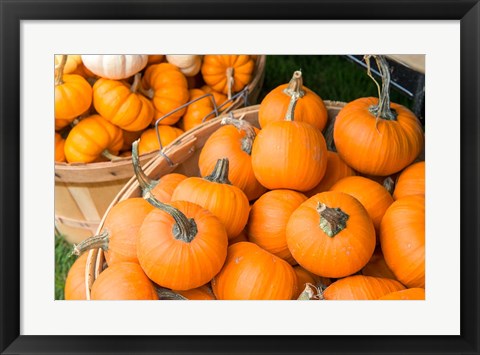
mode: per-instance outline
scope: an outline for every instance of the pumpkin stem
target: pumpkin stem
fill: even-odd
[[[57,86],[63,84],[63,74],[64,68],[66,64],[68,55],[62,55],[61,57],[61,61],[57,68],[57,75],[55,79],[55,86]]]
[[[209,181],[223,184],[227,184],[231,185],[231,183],[228,178],[229,168],[229,162],[228,158],[221,158],[223,159],[218,159],[216,164],[211,174],[207,176],[204,177],[204,179]]]
[[[107,149],[102,152],[102,156],[103,156],[108,159],[112,161],[118,160],[123,158],[121,157],[113,154]]]
[[[84,240],[78,244],[74,244],[72,249],[71,255],[79,256],[85,252],[91,249],[100,248],[106,251],[108,248],[110,235],[108,230],[104,230],[101,234],[93,236]]]
[[[329,237],[333,237],[346,228],[346,223],[350,216],[344,212],[339,208],[331,208],[320,202],[319,202],[316,209],[320,216],[320,227]]]
[[[227,96],[228,100],[231,100],[233,92],[234,80],[234,69],[233,67],[229,67],[226,69],[227,83],[227,87],[228,91],[227,92]]]
[[[143,198],[152,205],[157,208],[165,212],[171,216],[175,220],[175,224],[173,225],[172,232],[175,239],[182,241],[186,243],[193,241],[198,232],[197,226],[193,218],[188,219],[181,211],[174,207],[170,205],[163,203],[158,200],[152,195],[150,191],[146,191],[143,195]]]
[[[138,144],[139,140],[137,140],[132,143],[132,161],[134,172],[138,182],[143,194],[151,190],[158,184],[158,180],[150,179],[145,173],[140,165],[139,161],[138,148]]]
[[[130,90],[132,93],[136,93],[139,87],[139,86],[141,79],[141,73],[136,73],[134,77],[134,81],[131,86],[130,89]]]
[[[318,288],[314,285],[310,283],[305,283],[305,288],[302,292],[297,299],[298,300],[316,300],[323,299],[323,295],[322,297],[321,294],[322,290]]]
[[[252,145],[253,147],[253,142],[256,136],[255,129],[248,121],[234,118],[232,113],[232,117],[226,117],[222,119],[221,124],[226,125],[224,124],[232,125],[236,128],[241,132],[244,132],[244,136],[241,140],[241,149],[249,155],[251,155]]]
[[[290,121],[294,121],[294,110],[297,102],[299,98],[301,98],[305,95],[305,91],[302,90],[303,84],[302,71],[298,70],[293,73],[292,78],[289,83],[287,87],[282,91],[287,95],[291,97],[289,105],[287,109],[285,120]]]
[[[161,287],[157,285],[154,285],[154,287],[160,300],[188,300],[187,298],[169,289]]]
[[[383,185],[390,194],[392,195],[394,190],[394,180],[390,177],[384,178]]]
[[[377,119],[376,124],[378,123],[378,119],[381,118],[387,120],[395,121],[397,118],[397,114],[394,109],[391,109],[390,104],[390,84],[391,80],[389,66],[387,61],[384,56],[378,55],[369,55],[364,57],[368,63],[367,65],[369,74],[371,77],[370,70],[370,57],[373,56],[377,64],[382,80],[382,85],[379,96],[379,100],[378,105],[371,106],[369,110]]]

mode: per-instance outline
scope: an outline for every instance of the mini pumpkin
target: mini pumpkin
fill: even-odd
[[[347,194],[340,192],[328,191],[316,195],[304,202],[293,212],[288,221],[286,229],[286,238],[289,250],[296,261],[307,270],[317,275],[332,278],[339,278],[348,276],[357,272],[367,264],[375,250],[375,232],[373,224],[367,212],[358,200]]]
[[[382,77],[382,89],[379,99],[371,97],[357,99],[347,104],[339,113],[336,118],[334,128],[334,140],[337,151],[342,159],[355,170],[364,174],[379,176],[386,176],[398,172],[413,162],[423,149],[424,136],[421,124],[416,116],[404,106],[390,102],[389,93],[390,76],[387,62],[383,56],[376,56]]]
[[[180,70],[185,76],[190,77],[194,76],[201,71],[200,70],[202,63],[202,56],[198,55],[166,55],[166,59],[169,63],[174,65],[180,69]]]
[[[400,174],[395,185],[393,197],[396,200],[406,196],[420,194],[425,194],[425,162],[421,161],[413,164],[404,169]]]
[[[406,288],[400,282],[391,279],[359,275],[354,275],[336,281],[326,288],[322,295],[325,300],[376,300],[392,292],[403,290]]]
[[[191,89],[189,92],[191,102],[188,106],[184,115],[179,125],[184,131],[188,131],[206,121],[215,117],[213,103],[212,98],[207,96],[201,99],[201,97],[206,95],[206,93],[200,89]]]
[[[143,131],[140,137],[139,147],[138,147],[140,155],[146,154],[151,152],[160,150],[160,144],[158,140],[159,136],[162,148],[168,145],[178,137],[184,133],[182,129],[172,126],[159,125],[156,127],[150,128]],[[156,134],[158,129],[158,135]]]
[[[87,261],[88,253],[85,253],[77,258],[69,270],[65,281],[64,294],[65,300],[86,300],[86,289],[85,270]]]
[[[387,294],[379,298],[379,300],[425,300],[425,289],[421,288],[408,288],[410,289],[402,290],[398,291]]]
[[[64,162],[66,161],[64,149],[65,143],[65,141],[59,133],[55,132],[55,158],[54,158],[56,162]]]
[[[269,92],[265,98],[261,102],[259,110],[259,123],[262,128],[266,127],[269,123],[283,120],[289,110],[289,106],[295,105],[294,118],[295,122],[305,122],[310,124],[320,130],[324,129],[327,123],[328,117],[328,113],[325,105],[321,97],[303,85],[303,77],[301,71],[295,71],[289,83],[281,85]]]
[[[294,271],[290,264],[283,260],[264,250],[255,244],[248,242],[239,242],[229,247],[226,261],[222,269],[215,277],[212,281],[212,286],[215,296],[220,300],[290,300],[297,292],[297,279]]]
[[[377,245],[375,249],[374,253],[369,261],[361,271],[361,274],[367,276],[381,277],[384,278],[397,279],[393,273],[389,268],[385,261],[380,245]]]
[[[83,64],[92,72],[100,77],[115,80],[119,80],[128,78],[134,75],[144,69],[148,61],[148,55],[81,55]]]

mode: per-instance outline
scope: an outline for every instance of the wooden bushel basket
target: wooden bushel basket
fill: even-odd
[[[130,156],[113,161],[86,164],[78,163],[73,164],[63,163],[55,163],[55,228],[71,243],[77,243],[94,234],[98,229],[102,218],[111,202],[134,174]],[[248,103],[256,103],[262,89],[265,74],[266,56],[257,56],[256,64],[252,80],[247,87],[248,97]],[[245,105],[244,97],[238,96],[224,112],[228,112]],[[139,158],[142,166],[157,156],[158,152],[146,153]]]
[[[200,176],[198,164],[198,161],[201,150],[207,140],[217,129],[221,127],[221,120],[227,115],[223,114],[218,117],[198,126],[182,135],[162,150],[162,153],[170,159],[158,154],[155,159],[154,158],[141,166],[147,176],[153,179],[158,179],[164,175],[174,172],[181,173],[188,176]],[[86,292],[86,299],[90,301],[90,291],[94,281],[99,274],[106,266],[102,249],[92,249],[88,253],[85,272]],[[103,225],[109,210],[116,204],[121,201],[134,197],[141,197],[141,190],[135,176],[133,176],[114,198],[102,219],[96,233],[101,233]],[[259,128],[258,115],[259,105],[253,106],[231,111],[235,118],[242,118]],[[329,121],[328,130],[332,125],[334,119],[345,103],[340,102],[324,101],[328,111]],[[169,159],[174,164],[169,163]]]

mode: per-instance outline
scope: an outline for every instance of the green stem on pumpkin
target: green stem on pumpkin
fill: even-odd
[[[57,86],[63,84],[63,74],[64,68],[66,64],[68,55],[62,55],[61,57],[61,61],[57,69],[57,75],[55,79],[55,86]]]
[[[383,185],[390,194],[393,195],[395,182],[394,181],[391,177],[388,177],[383,180]]]
[[[134,172],[136,176],[138,182],[143,194],[153,189],[157,185],[159,181],[149,178],[145,173],[141,167],[139,162],[138,145],[139,140],[137,140],[132,143],[132,161]]]
[[[369,110],[377,119],[380,118],[387,120],[395,121],[397,118],[397,113],[390,106],[390,82],[391,82],[389,66],[387,61],[385,57],[380,55],[374,55],[370,56],[366,56],[366,60],[370,61],[370,57],[374,57],[382,79],[382,84],[380,92],[378,105],[374,105],[369,108]]]
[[[188,300],[187,298],[169,289],[161,287],[157,285],[153,285],[159,298],[159,300]]]
[[[123,158],[121,157],[113,154],[107,149],[102,152],[102,156],[103,156],[108,159],[112,161],[115,161],[121,159]]]
[[[320,202],[319,202],[316,209],[320,216],[320,227],[329,237],[333,237],[339,233],[346,228],[347,224],[346,223],[350,216],[344,212],[339,208],[331,208]]]
[[[211,174],[207,176],[204,177],[204,179],[213,182],[232,185],[228,178],[229,168],[229,162],[228,158],[221,158],[223,159],[218,159],[216,164]]]
[[[301,98],[305,95],[305,91],[302,90],[303,86],[303,80],[301,71],[299,69],[293,73],[293,75],[287,87],[283,91],[286,95],[290,96],[290,100],[289,105],[287,109],[285,120],[290,121],[294,121],[294,113],[295,107],[299,98]]]
[[[158,200],[152,195],[150,191],[144,193],[143,198],[152,205],[157,208],[170,215],[174,219],[175,223],[172,228],[172,232],[175,239],[182,241],[186,243],[193,241],[198,232],[198,229],[194,219],[192,218],[187,218],[181,211],[174,207],[168,204],[163,203]]]
[[[221,122],[222,125],[229,124],[227,125],[232,125],[240,131],[245,133],[245,135],[241,141],[241,149],[248,154],[251,155],[252,145],[253,147],[253,142],[256,136],[255,130],[253,126],[247,121],[242,119],[238,119],[231,117],[224,117]]]
[[[78,244],[74,244],[72,249],[71,255],[75,255],[78,256],[91,249],[100,248],[107,252],[108,248],[110,235],[108,231],[104,230],[101,234],[90,237],[84,240]]]

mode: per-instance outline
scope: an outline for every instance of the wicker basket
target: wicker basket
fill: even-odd
[[[110,203],[132,176],[133,170],[131,160],[129,156],[115,161],[85,164],[79,163],[75,164],[55,163],[55,227],[71,243],[77,243],[92,235],[98,229],[101,218],[105,213]],[[248,103],[256,103],[262,89],[265,74],[266,56],[258,56],[252,82],[247,86],[248,98]],[[245,105],[244,97],[238,96],[224,112],[233,110]],[[140,156],[140,162],[142,166],[147,162],[157,156],[157,151]]]
[[[222,115],[197,127],[179,137],[162,151],[175,164],[171,165],[165,157],[159,155],[154,159],[150,161],[142,167],[146,175],[154,179],[157,179],[164,175],[172,172],[176,172],[184,174],[188,176],[200,176],[198,165],[198,160],[201,150],[209,136],[221,126],[221,120],[226,115]],[[103,251],[100,249],[94,249],[89,251],[86,266],[86,299],[90,300],[90,289],[95,279],[105,266]],[[110,208],[120,201],[133,197],[141,197],[141,191],[135,176],[133,176],[112,201],[99,226],[97,234],[101,232],[103,228],[103,224]],[[259,105],[254,106],[232,111],[235,118],[242,118],[258,127],[258,115]],[[324,101],[328,110],[330,126],[340,109],[346,104],[340,102]]]

